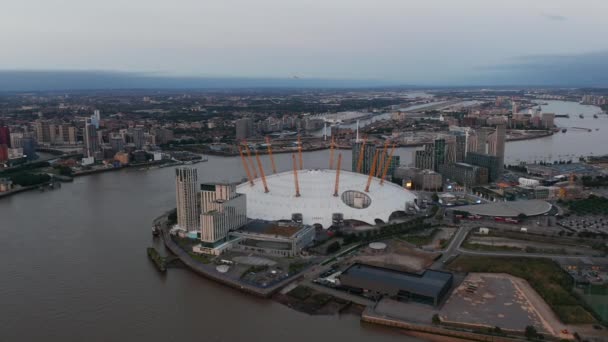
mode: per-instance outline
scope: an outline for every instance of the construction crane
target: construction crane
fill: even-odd
[[[271,161],[272,168],[273,174],[276,174],[276,167],[272,152],[272,149],[269,137],[264,138],[266,139],[267,146],[269,157]]]
[[[303,168],[303,164],[302,149],[302,145],[300,135],[298,135],[298,145],[299,163],[299,169],[302,170]]]
[[[251,153],[247,143],[244,140],[244,145],[246,150],[247,156],[247,158],[253,171],[254,178],[258,179],[257,173],[253,160],[251,156]]]
[[[329,169],[333,169],[334,157],[334,138],[333,135],[330,144],[330,154]]]
[[[337,165],[336,174],[335,187],[333,196],[337,197],[338,196],[339,188],[339,181],[341,165],[342,158],[342,154],[340,153],[339,153]]]
[[[383,185],[384,180],[390,167],[392,159],[395,149],[395,144],[393,144],[388,158],[385,163],[383,172],[382,173],[382,177],[380,183],[380,185]]]
[[[254,183],[252,178],[251,175],[248,164],[243,153],[242,147],[239,144],[238,147],[240,155],[243,165],[244,168],[251,186],[254,186]]]
[[[294,179],[295,183],[296,197],[300,197],[300,194],[298,176],[297,170],[296,159],[295,154],[292,154],[293,165]]]
[[[377,150],[374,154],[374,156],[370,171],[368,178],[367,184],[365,190],[365,192],[369,192],[369,188],[374,174],[375,172],[376,166],[378,159],[378,152]]]
[[[359,156],[357,164],[357,173],[361,173],[362,163],[363,165],[364,153],[367,140],[367,137],[365,137],[361,146],[361,148],[359,152]]]
[[[376,177],[380,177],[383,170],[384,163],[386,156],[388,144],[388,140],[386,140],[384,145],[381,158],[376,172]]]
[[[268,193],[269,191],[265,176],[262,164],[260,160],[259,155],[257,151],[255,151],[255,155],[259,169],[262,180],[264,187],[265,193]]]

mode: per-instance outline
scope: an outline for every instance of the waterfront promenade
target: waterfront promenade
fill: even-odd
[[[208,265],[200,262],[194,259],[185,251],[173,241],[168,231],[168,225],[163,225],[161,236],[165,246],[189,268],[196,273],[212,280],[250,294],[265,298],[269,298],[279,290],[291,282],[297,279],[298,274],[290,276],[274,284],[264,287],[259,287],[243,281],[238,278],[224,274],[218,272],[213,264]],[[165,214],[154,221],[157,222],[168,214]]]

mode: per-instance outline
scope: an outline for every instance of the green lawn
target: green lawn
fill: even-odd
[[[519,252],[523,251],[523,249],[516,247],[511,246],[495,245],[490,245],[468,242],[469,241],[462,243],[462,248],[469,250],[480,251],[515,251]]]
[[[413,235],[408,234],[406,235],[401,235],[400,239],[415,245],[419,247],[430,244],[433,240],[434,236],[436,235],[439,230],[438,228],[434,228],[429,234],[423,235],[417,235],[419,234]]]
[[[578,215],[586,215],[590,214],[595,215],[608,215],[608,199],[604,197],[590,196],[586,199],[568,202],[568,207],[570,211]]]
[[[454,271],[465,272],[505,273],[525,279],[539,294],[547,303],[564,323],[569,324],[596,323],[594,317],[582,306],[582,302],[572,293],[573,283],[572,278],[555,263],[548,259],[534,258],[488,257],[466,256],[461,255],[449,264],[449,269]]]
[[[309,288],[304,286],[298,286],[286,294],[289,296],[302,301],[305,300],[312,295],[313,291]]]

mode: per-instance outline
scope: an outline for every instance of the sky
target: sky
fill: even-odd
[[[213,77],[300,79],[367,80],[389,84],[444,85],[501,84],[539,84],[608,85],[608,78],[597,71],[608,71],[608,27],[606,20],[608,1],[602,0],[254,0],[2,0],[0,14],[0,71],[74,71],[119,72],[158,77]]]

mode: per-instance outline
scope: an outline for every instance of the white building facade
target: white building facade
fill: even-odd
[[[201,185],[200,198],[201,209],[200,220],[201,241],[211,244],[227,239],[229,231],[239,228],[247,223],[247,204],[245,195],[236,193],[236,185],[232,184],[210,185],[205,184]]]

